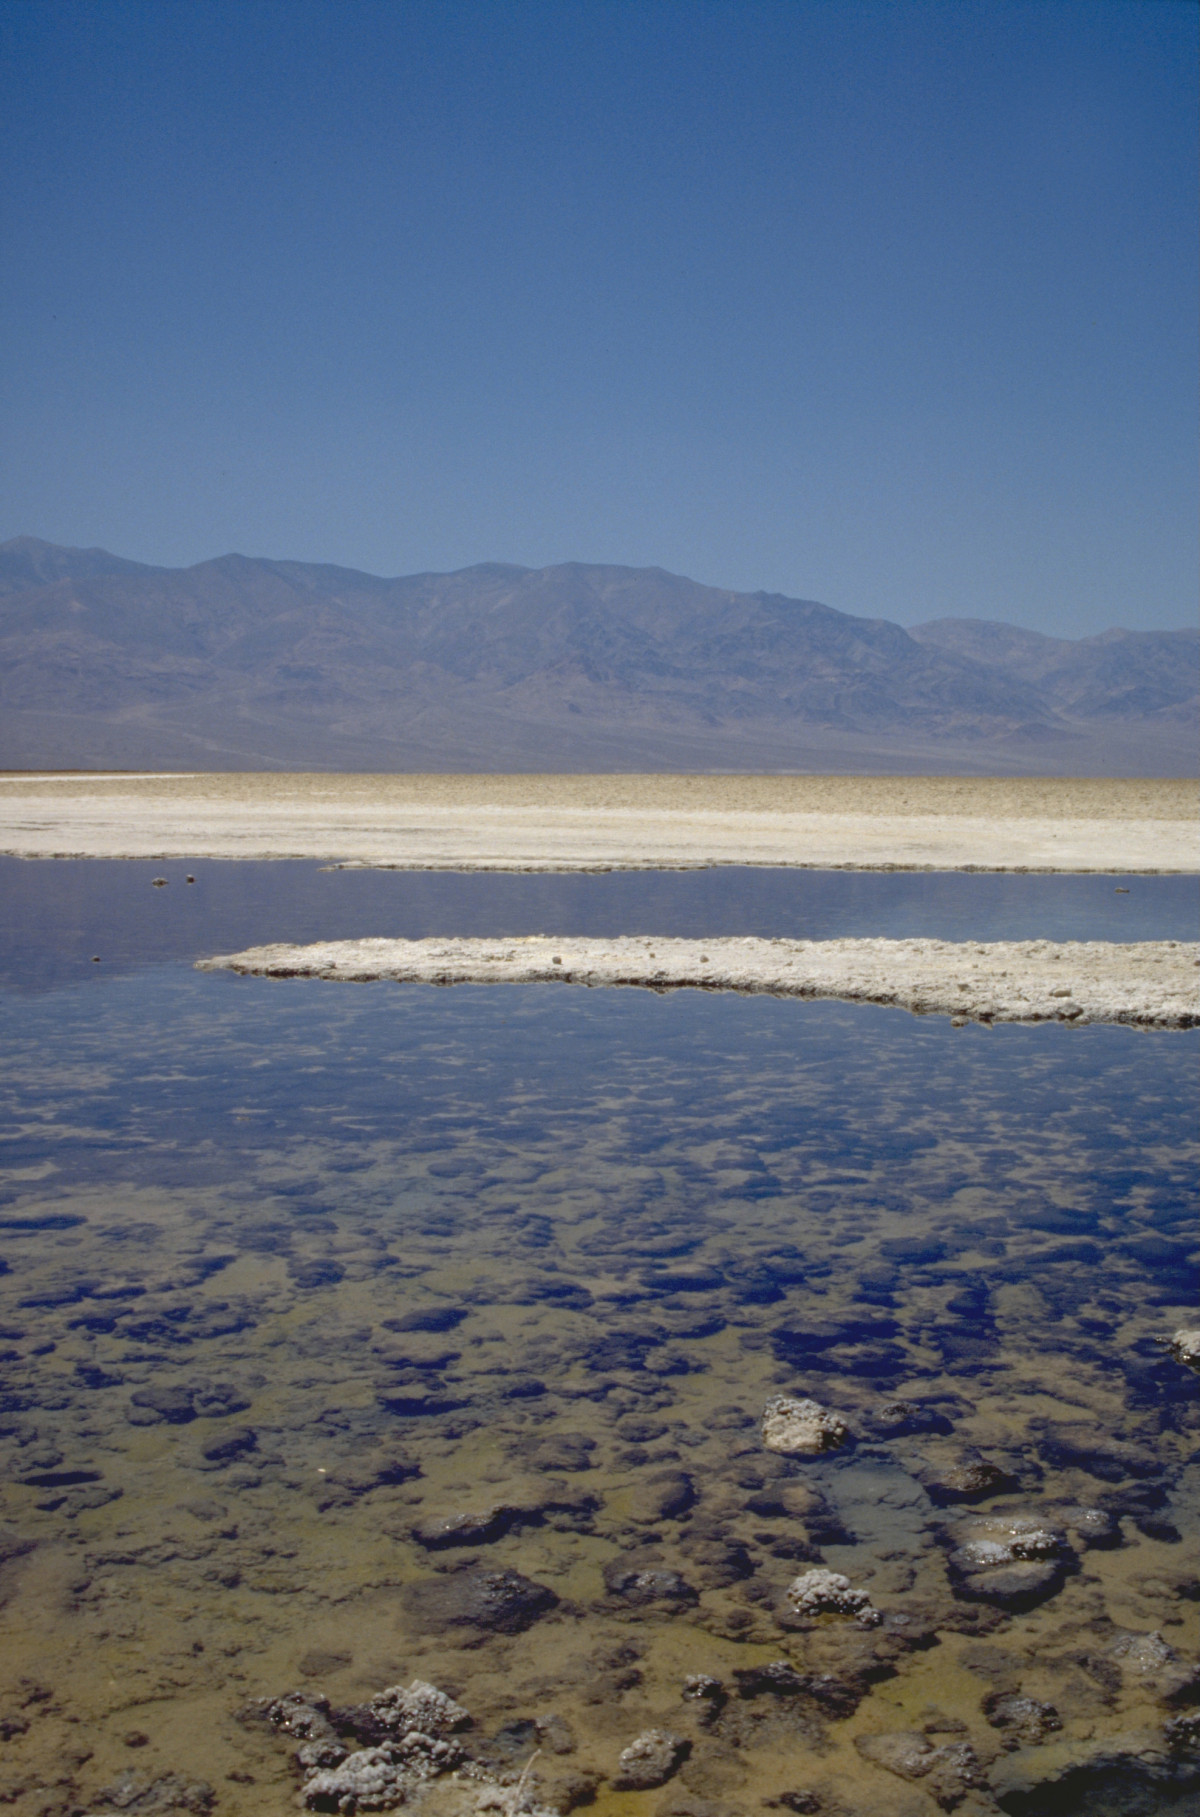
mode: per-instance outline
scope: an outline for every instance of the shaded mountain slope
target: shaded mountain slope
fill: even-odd
[[[539,570],[489,563],[453,573],[386,579],[334,566],[227,556],[182,570],[143,566],[94,550],[68,550],[24,538],[0,546],[0,761],[4,766],[574,769],[1040,769],[1149,774],[1186,770],[1200,643],[1191,633],[1111,633],[1074,642],[970,620],[940,620],[912,631],[786,596],[717,590],[659,570],[569,563]]]
[[[1114,629],[1080,640],[1058,639],[1010,625],[966,619],[944,619],[913,627],[908,635],[928,648],[977,663],[1033,685],[1055,711],[1089,717],[1162,716],[1169,719],[1193,719],[1197,712],[1199,631],[1142,632]]]

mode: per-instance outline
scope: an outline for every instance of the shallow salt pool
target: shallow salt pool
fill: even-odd
[[[2,1248],[4,1660],[0,1707],[15,1812],[105,1809],[101,1796],[191,1801],[229,1814],[284,1809],[298,1783],[283,1739],[237,1714],[252,1699],[299,1689],[352,1707],[396,1680],[431,1679],[471,1710],[470,1748],[495,1769],[536,1761],[545,1799],[702,1817],[767,1809],[932,1814],[942,1793],[969,1811],[1164,1809],[1187,1775],[1163,1730],[1196,1700],[1199,1381],[1165,1347],[1195,1312],[1195,1036],[1099,1028],[961,1028],[888,1010],[706,995],[268,982],[192,972],[190,958],[255,939],[489,930],[1193,937],[1196,880],[693,873],[673,877],[459,878],[320,872],[303,865],[148,866],[9,866],[9,992],[5,996]],[[774,1393],[810,1394],[845,1418],[851,1442],[814,1460],[765,1450],[757,1421]],[[1105,1804],[1121,1774],[1088,1766],[1110,1737],[1152,1736],[1167,1763],[1140,1806]],[[787,1585],[823,1562],[870,1595],[875,1625],[790,1610]],[[613,1790],[617,1754],[650,1725],[680,1737],[682,1758],[661,1791]],[[966,1566],[1017,1515],[1048,1534],[1007,1587]],[[880,1764],[878,1737],[901,1733],[943,1753],[914,1776]],[[694,1674],[721,1682],[712,1698],[680,1697]],[[951,1755],[966,1745],[976,1763],[958,1786]]]

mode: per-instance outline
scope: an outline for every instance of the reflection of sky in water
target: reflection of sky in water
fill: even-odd
[[[1200,878],[827,872],[731,868],[688,872],[526,876],[325,871],[309,862],[256,863],[95,861],[35,863],[0,858],[0,985],[39,989],[89,978],[93,953],[108,971],[232,950],[256,943],[365,936],[492,935],[515,933],[753,935],[805,938],[876,936],[964,939],[1194,939],[1200,936]],[[158,875],[169,879],[166,889],[151,887]]]
[[[287,1765],[224,1715],[242,1695],[286,1690],[315,1658],[336,1694],[360,1696],[403,1673],[451,1680],[492,1727],[554,1702],[598,1764],[651,1718],[681,1723],[677,1686],[686,1670],[730,1675],[781,1657],[837,1677],[860,1728],[920,1728],[930,1706],[965,1724],[986,1753],[989,1646],[1076,1739],[1169,1718],[1172,1664],[1140,1677],[1112,1663],[1121,1634],[1160,1630],[1174,1655],[1194,1644],[1196,1385],[1161,1343],[1193,1308],[1195,1038],[1102,1028],[962,1029],[881,1009],[681,993],[279,984],[161,966],[4,999],[3,1320],[6,1551],[28,1542],[5,1618],[15,1679],[52,1674],[64,1710],[86,1708],[97,1751],[80,1784],[113,1778],[133,1707],[155,1763],[212,1778],[252,1767],[221,1808],[279,1808]],[[146,958],[289,934],[433,930],[421,919],[444,891],[468,932],[505,902],[517,927],[557,901],[564,932],[601,925],[614,903],[673,903],[677,931],[724,929],[737,901],[728,875],[616,879],[369,879],[363,916],[395,889],[401,927],[320,923],[312,867],[252,867],[259,896],[231,865],[179,944],[143,937]],[[1043,884],[1082,884],[1080,918],[1109,913],[1112,879],[902,878],[786,878],[753,892],[743,931],[951,931],[975,900],[974,933],[1046,933],[1068,910]],[[751,1698],[695,1747],[691,1775],[718,1809],[812,1782],[812,1721],[828,1728],[827,1778],[882,1795],[829,1709],[777,1731]],[[1118,1523],[1122,1546],[1069,1541],[1031,1607],[980,1599],[945,1561],[971,1509],[1031,1509],[1060,1524],[1081,1504]],[[837,1623],[807,1633],[779,1617],[787,1581],[820,1555],[937,1646],[903,1650],[872,1678],[854,1648],[882,1642]],[[551,1587],[559,1607],[520,1635],[481,1637],[428,1595],[503,1567]],[[754,1422],[768,1394],[793,1388],[837,1406],[859,1434],[851,1451],[800,1465],[764,1453]],[[413,1538],[442,1517],[508,1508],[450,1552]],[[43,942],[61,954],[99,939],[73,897],[71,936],[47,889]],[[637,1566],[688,1590],[640,1605],[624,1585]],[[1177,933],[1188,895],[1160,890],[1154,934]],[[963,1460],[985,1470],[981,1500],[953,1502]],[[879,1414],[898,1395],[918,1404],[912,1417]]]

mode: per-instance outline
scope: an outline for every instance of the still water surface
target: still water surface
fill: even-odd
[[[502,931],[1195,937],[1196,880],[715,873],[556,879],[327,874],[294,865],[158,866],[8,866],[2,1195],[3,1699],[16,1813],[90,1810],[123,1771],[208,1784],[221,1814],[286,1809],[296,1783],[285,1747],[235,1714],[250,1698],[303,1688],[347,1705],[414,1674],[445,1686],[475,1714],[479,1749],[519,1764],[540,1744],[542,1785],[579,1796],[651,1722],[690,1740],[690,1757],[662,1793],[598,1792],[596,1811],[934,1813],[929,1786],[870,1765],[854,1739],[897,1730],[965,1742],[1011,1811],[1132,1809],[1082,1780],[1081,1803],[1020,1804],[1012,1761],[1170,1721],[1188,1703],[1197,1642],[1200,1386],[1163,1344],[1195,1311],[1195,1035],[1059,1027],[981,1029],[876,1008],[691,993],[281,983],[192,972],[190,957],[270,938]],[[756,1423],[768,1396],[809,1393],[846,1416],[855,1442],[817,1461],[764,1450]],[[971,1519],[1030,1514],[1049,1533],[1022,1588],[973,1575],[963,1562]],[[821,1560],[867,1591],[884,1619],[875,1629],[788,1611],[787,1584]],[[1000,1722],[1016,1693],[1054,1709],[1035,1734]],[[681,1702],[685,1675],[719,1678],[726,1702]]]

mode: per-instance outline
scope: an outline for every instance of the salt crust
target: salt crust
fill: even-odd
[[[387,980],[445,985],[566,982],[589,986],[693,987],[806,998],[837,998],[985,1022],[1118,1023],[1141,1028],[1181,1029],[1200,1026],[1200,944],[1168,941],[1124,944],[1027,942],[955,943],[932,940],[848,939],[809,941],[758,938],[694,940],[642,937],[602,939],[534,936],[496,939],[364,939],[306,945],[267,945],[199,961],[198,968],[277,978],[312,978],[352,982]]]
[[[792,776],[318,775],[232,774],[0,776],[0,854],[30,858],[313,859],[338,865],[421,870],[552,872],[699,868],[726,864],[835,869],[1167,873],[1200,871],[1196,784],[1168,779]]]

